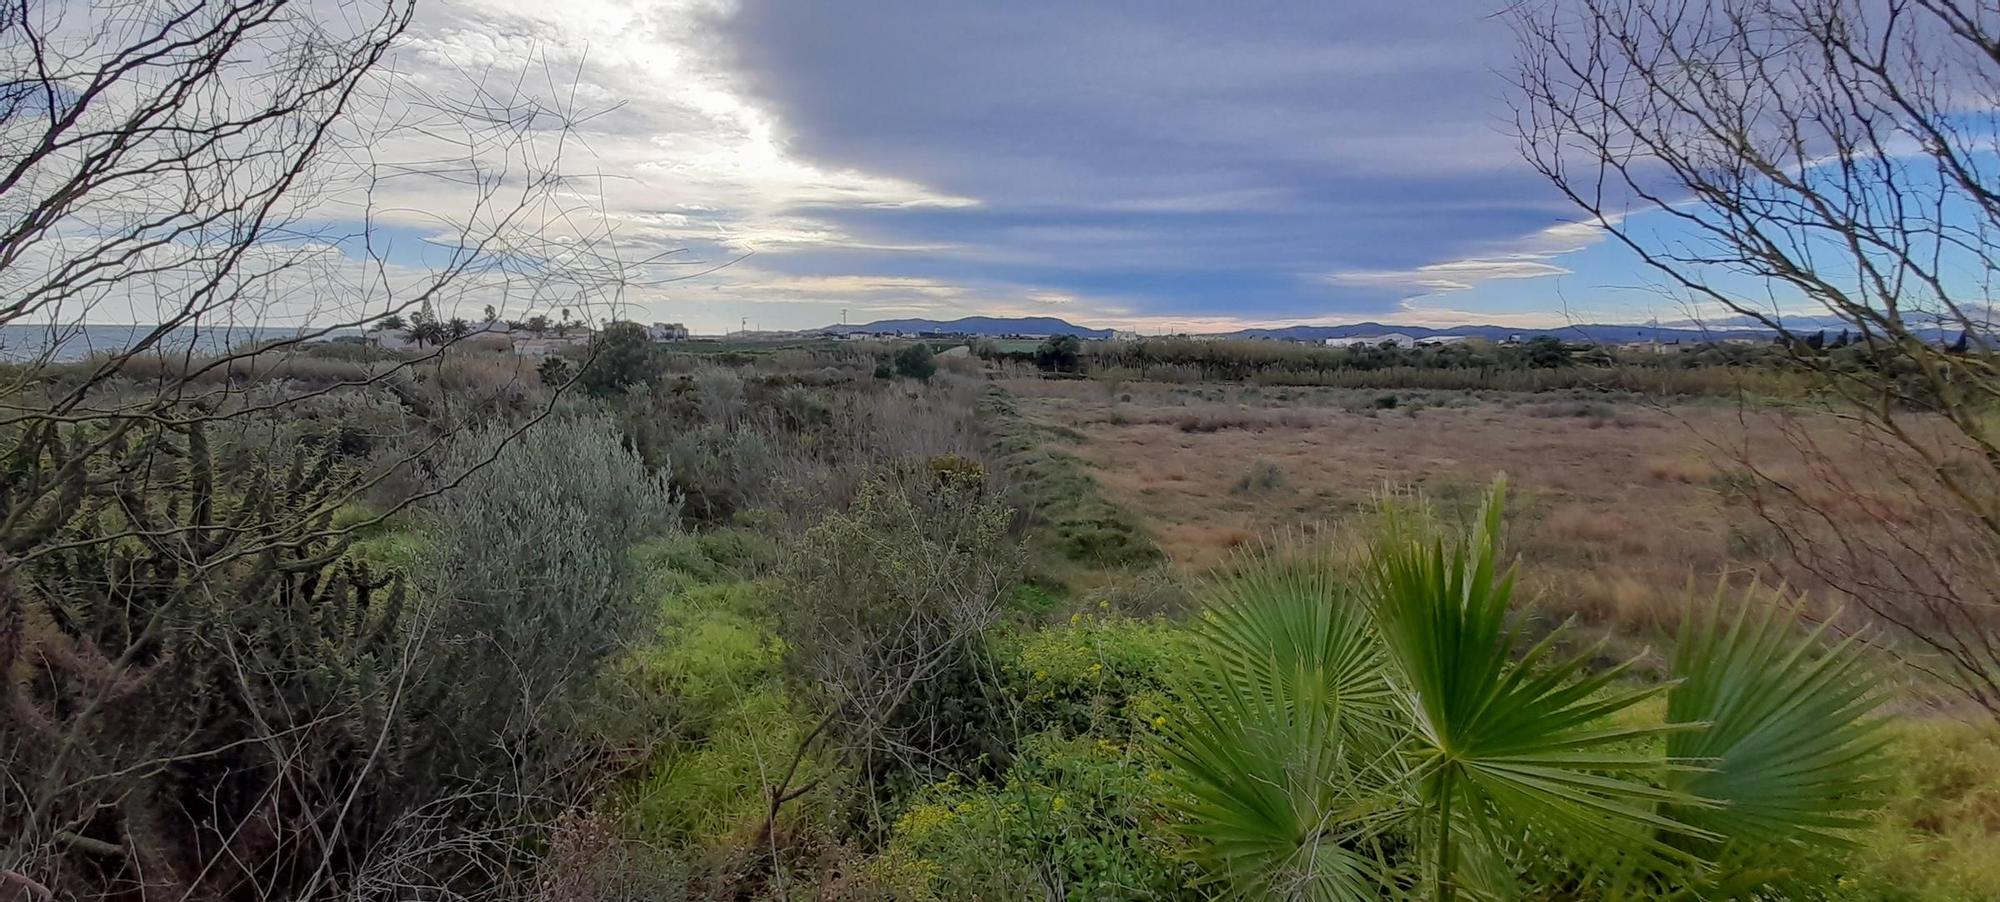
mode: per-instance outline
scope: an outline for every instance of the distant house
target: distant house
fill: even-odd
[[[1113,339],[1117,341],[1125,342],[1140,341],[1143,336],[1138,331],[1122,330],[1118,330],[1113,333]]]
[[[1393,332],[1376,335],[1324,339],[1324,346],[1337,348],[1359,346],[1375,347],[1391,341],[1398,347],[1411,347],[1430,344],[1452,344],[1467,340],[1470,336],[1448,335],[1431,336],[1420,338],[1404,333]]]
[[[649,340],[655,342],[686,341],[690,334],[688,328],[682,323],[661,323],[657,322],[646,328],[646,333]]]

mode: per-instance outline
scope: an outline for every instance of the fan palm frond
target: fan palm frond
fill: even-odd
[[[1869,665],[1855,636],[1830,641],[1827,624],[1805,631],[1800,603],[1754,587],[1732,606],[1720,590],[1712,602],[1694,606],[1683,620],[1673,667],[1680,680],[1668,696],[1667,722],[1674,724],[1707,724],[1705,729],[1675,733],[1667,742],[1667,754],[1704,763],[1703,769],[1677,774],[1672,784],[1686,794],[1721,803],[1711,807],[1669,807],[1669,816],[1723,838],[1731,851],[1748,852],[1782,844],[1839,848],[1847,845],[1846,831],[1866,825],[1866,815],[1879,804],[1884,721],[1872,715],[1884,698],[1882,677]],[[1701,849],[1715,855],[1721,847],[1711,843]]]
[[[1691,727],[1675,725],[1604,726],[1608,719],[1666,687],[1618,688],[1624,666],[1586,673],[1587,655],[1560,656],[1552,634],[1517,656],[1519,634],[1507,622],[1516,572],[1498,569],[1504,485],[1497,482],[1471,535],[1451,542],[1418,525],[1392,516],[1369,579],[1368,594],[1388,652],[1392,676],[1407,702],[1416,768],[1433,828],[1435,896],[1448,900],[1454,891],[1454,842],[1505,837],[1529,830],[1555,841],[1576,857],[1674,854],[1658,836],[1690,829],[1659,812],[1666,803],[1694,804],[1683,795],[1640,778],[1647,772],[1673,771],[1677,764],[1640,748],[1647,738]]]
[[[1283,545],[1243,559],[1231,575],[1213,584],[1200,636],[1207,674],[1190,687],[1192,710],[1186,719],[1163,729],[1166,755],[1187,798],[1191,833],[1204,840],[1212,872],[1229,892],[1242,897],[1326,900],[1376,899],[1394,879],[1376,841],[1386,827],[1400,820],[1408,805],[1396,709],[1383,673],[1382,652],[1363,605],[1351,596],[1338,564],[1324,552]]]

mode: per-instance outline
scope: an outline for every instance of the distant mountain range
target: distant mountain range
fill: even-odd
[[[1357,338],[1398,333],[1419,339],[1441,336],[1461,336],[1498,340],[1550,336],[1573,342],[1612,344],[1651,341],[1688,344],[1736,339],[1768,340],[1774,331],[1734,320],[1725,326],[1712,323],[1679,322],[1668,324],[1581,324],[1539,329],[1493,325],[1434,327],[1367,322],[1337,325],[1300,325],[1239,330],[1220,337],[1318,342],[1331,338]],[[1055,317],[1000,317],[974,316],[955,320],[903,319],[827,327],[823,331],[831,333],[928,333],[996,337],[1012,335],[1041,336],[1067,334],[1090,339],[1113,338],[1114,330],[1083,327]],[[1784,324],[1796,335],[1807,335],[1824,327],[1830,336],[1844,328],[1836,318],[1788,318]],[[1913,331],[1931,341],[1949,341],[1958,337],[1957,329],[1920,328]]]
[[[1582,324],[1540,329],[1491,325],[1470,325],[1446,327],[1432,327],[1365,322],[1330,326],[1305,325],[1262,329],[1250,329],[1229,333],[1229,337],[1272,339],[1316,342],[1331,338],[1352,338],[1397,333],[1420,339],[1441,336],[1473,337],[1494,340],[1551,336],[1568,341],[1607,344],[1648,341],[1694,343],[1738,339],[1769,339],[1773,334],[1770,330],[1758,328],[1715,328],[1620,324]]]
[[[1001,317],[973,316],[955,320],[905,319],[886,320],[857,325],[830,326],[820,331],[838,334],[861,333],[935,333],[995,337],[1011,335],[1029,335],[1042,336],[1068,334],[1091,339],[1107,339],[1113,336],[1113,330],[1082,327],[1054,317]]]

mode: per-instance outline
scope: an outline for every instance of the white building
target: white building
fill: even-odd
[[[1419,338],[1403,333],[1392,332],[1378,335],[1337,338],[1328,338],[1324,340],[1324,346],[1339,348],[1357,346],[1378,346],[1386,342],[1392,342],[1398,347],[1411,347],[1423,344],[1451,344],[1468,340],[1471,336],[1443,335]]]

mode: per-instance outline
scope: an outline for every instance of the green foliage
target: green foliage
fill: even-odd
[[[1160,550],[1126,512],[1106,500],[1078,457],[1045,447],[1054,436],[1026,420],[1002,390],[994,388],[980,404],[981,420],[1010,482],[1016,500],[1036,525],[1035,539],[1053,553],[1071,561],[1113,566],[1149,563],[1161,557]]]
[[[1497,840],[1527,830],[1541,834],[1578,859],[1660,853],[1648,831],[1686,829],[1653,811],[1658,803],[1688,801],[1636,777],[1670,768],[1670,762],[1619,748],[1667,729],[1649,726],[1603,727],[1598,722],[1661,690],[1661,686],[1619,691],[1613,685],[1624,666],[1586,674],[1587,655],[1557,657],[1552,634],[1517,657],[1520,635],[1506,624],[1514,572],[1498,573],[1500,519],[1505,495],[1496,487],[1474,534],[1453,545],[1393,516],[1369,577],[1369,597],[1412,722],[1413,774],[1435,816],[1433,878],[1439,898],[1448,898],[1461,881],[1455,843],[1484,843],[1480,853],[1494,858],[1506,853]]]
[[[498,427],[470,432],[444,453],[441,473],[460,473],[491,457],[456,488],[431,502],[421,522],[424,549],[418,578],[436,612],[434,669],[453,686],[456,704],[433,725],[454,747],[437,765],[473,774],[524,755],[531,770],[559,767],[558,748],[541,744],[560,737],[543,726],[562,721],[601,664],[615,657],[652,612],[637,594],[630,547],[649,536],[677,528],[678,506],[663,477],[650,474],[602,417],[563,415],[514,436]]]
[[[1880,804],[1884,761],[1880,753],[1883,721],[1870,716],[1883,699],[1881,678],[1855,652],[1855,638],[1823,643],[1827,625],[1802,634],[1798,603],[1752,591],[1726,612],[1722,595],[1684,618],[1673,669],[1680,681],[1668,695],[1667,723],[1706,727],[1679,731],[1667,738],[1666,753],[1672,759],[1702,763],[1700,769],[1676,773],[1668,785],[1687,796],[1721,804],[1671,805],[1666,812],[1673,819],[1728,841],[1694,842],[1692,849],[1722,865],[1717,879],[1735,893],[1785,878],[1795,850],[1850,851],[1852,831],[1864,827]]]
[[[1948,719],[1927,717],[1889,721],[1883,731],[1890,742],[1884,750],[1880,769],[1887,797],[1885,815],[1864,830],[1852,834],[1852,847],[1818,860],[1816,874],[1835,887],[1828,897],[1846,900],[1894,900],[1900,902],[1972,902],[1991,899],[2000,881],[2000,729],[1989,723],[1968,724]]]
[[[1850,644],[1824,645],[1817,634],[1797,634],[1795,612],[1753,594],[1737,617],[1703,614],[1684,629],[1665,723],[1636,717],[1641,705],[1670,687],[1621,685],[1625,665],[1589,671],[1590,654],[1557,655],[1560,630],[1531,645],[1507,622],[1514,573],[1498,566],[1502,491],[1496,486],[1471,534],[1451,540],[1438,535],[1425,510],[1387,509],[1384,535],[1356,581],[1333,558],[1271,554],[1241,566],[1216,586],[1200,633],[1205,669],[1188,687],[1186,711],[1165,728],[1164,750],[1189,801],[1187,826],[1212,877],[1238,895],[1336,899],[1371,898],[1410,879],[1417,856],[1432,896],[1513,894],[1524,887],[1564,896],[1683,891],[1739,894],[1789,878],[1825,890],[1825,872],[1781,869],[1779,851],[1837,843],[1872,811],[1874,683]]]
[[[620,807],[628,831],[637,838],[654,843],[723,843],[745,837],[764,816],[767,789],[810,727],[811,718],[780,685],[766,683],[746,686],[717,712],[697,741],[669,742],[658,748],[642,777],[626,788]],[[800,818],[826,818],[831,797],[824,792],[802,798]],[[811,757],[803,765],[801,779],[810,782],[830,775],[827,765]]]
[[[0,762],[10,777],[0,795],[0,851],[44,856],[35,866],[62,898],[95,898],[123,891],[139,878],[178,894],[218,896],[255,874],[262,889],[281,896],[297,892],[306,876],[288,862],[357,854],[385,836],[400,814],[437,799],[449,789],[424,777],[437,740],[424,721],[441,688],[404,668],[409,601],[402,586],[343,556],[350,537],[330,527],[347,481],[330,455],[288,448],[267,468],[216,469],[205,422],[198,416],[183,422],[88,424],[71,428],[48,421],[29,423],[6,463],[4,556],[0,569]],[[280,759],[286,779],[283,793],[272,788]]]
[[[896,352],[893,359],[894,368],[896,375],[926,381],[936,372],[937,367],[933,353],[927,343],[917,342],[906,346]]]
[[[787,646],[787,665],[826,718],[825,734],[860,772],[865,790],[884,794],[913,769],[973,760],[994,753],[988,713],[973,689],[974,655],[983,632],[998,616],[1019,569],[1020,548],[1009,532],[1013,512],[977,486],[925,477],[903,482],[871,478],[846,510],[831,512],[795,541],[782,570],[782,589],[776,606],[778,631]]]
[[[884,859],[915,879],[919,897],[942,899],[1074,898],[1100,900],[1189,898],[1184,849],[1169,826],[1175,822],[1174,789],[1144,743],[1068,736],[1053,730],[1028,737],[1014,766],[997,782],[966,785],[953,778],[928,786],[896,821]]]
[[[1134,620],[1103,612],[1074,614],[1066,623],[996,638],[994,645],[1009,698],[1020,704],[1019,717],[1026,723],[1042,726],[1059,726],[1075,735],[1091,734],[1120,737],[1139,729],[1147,729],[1164,714],[1170,689],[1186,662],[1186,634],[1176,627],[1156,621]]]
[[[593,394],[606,395],[622,392],[651,378],[654,374],[652,346],[643,326],[632,322],[613,322],[607,324],[591,341],[588,360],[579,375],[580,383]]]
[[[1056,372],[1076,372],[1080,369],[1082,342],[1074,335],[1060,335],[1047,338],[1034,351],[1034,361],[1041,370]]]
[[[1532,338],[1523,345],[1526,365],[1535,368],[1552,368],[1566,366],[1572,363],[1570,351],[1562,340],[1551,336],[1543,335]]]
[[[732,583],[757,577],[776,566],[780,553],[778,547],[768,536],[747,528],[721,528],[676,533],[647,540],[633,549],[633,564],[642,575],[651,595],[662,597],[703,586]]]
[[[1395,751],[1403,734],[1382,648],[1371,630],[1365,602],[1349,593],[1345,576],[1327,555],[1283,551],[1243,562],[1232,576],[1216,585],[1201,635],[1202,677],[1191,684],[1189,713],[1166,726],[1164,747],[1184,796],[1185,832],[1203,842],[1201,853],[1211,877],[1235,895],[1248,898],[1343,899],[1374,898],[1401,881],[1395,874],[1397,838],[1387,832],[1410,807],[1408,778]]]
[[[556,387],[564,385],[572,378],[572,369],[568,361],[559,356],[550,355],[535,367],[539,381],[545,386]]]

